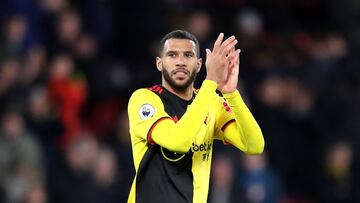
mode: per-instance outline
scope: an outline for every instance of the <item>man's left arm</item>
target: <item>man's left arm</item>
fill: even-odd
[[[224,69],[226,72],[226,78],[218,84],[218,89],[223,95],[226,101],[219,101],[216,116],[216,124],[214,138],[223,140],[225,143],[229,143],[248,154],[259,154],[263,152],[264,148],[264,139],[260,128],[250,111],[242,99],[239,92],[236,88],[238,83],[240,62],[240,49],[235,49],[235,45],[225,50],[226,63]]]
[[[264,139],[260,128],[257,122],[243,100],[240,95],[239,91],[237,90],[232,93],[222,94],[226,100],[223,106],[224,110],[219,112],[226,115],[218,117],[221,119],[227,119],[225,124],[223,120],[218,122],[223,124],[221,125],[219,130],[225,143],[229,143],[233,145],[248,154],[259,154],[263,152],[264,146]]]
[[[264,146],[264,139],[260,127],[249,110],[241,97],[239,92],[236,88],[238,83],[240,60],[240,49],[235,50],[235,46],[233,46],[226,56],[228,61],[227,70],[227,77],[223,82],[219,84],[218,89],[223,95],[226,100],[223,104],[224,106],[220,103],[220,107],[218,108],[216,133],[215,138],[221,139],[226,143],[230,143],[239,149],[249,154],[259,154],[263,152]]]

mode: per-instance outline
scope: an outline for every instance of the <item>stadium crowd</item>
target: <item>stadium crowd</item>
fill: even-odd
[[[351,203],[360,202],[359,144],[360,140],[360,60],[358,53],[360,46],[360,4],[354,0],[335,1],[309,0],[275,0],[267,1],[245,0],[172,0],[146,1],[85,0],[1,0],[0,6],[0,202],[17,203],[61,203],[100,202],[105,203],[126,202],[134,172],[131,151],[126,107],[131,92],[138,88],[151,86],[161,81],[154,64],[158,43],[162,35],[174,29],[185,29],[198,36],[203,59],[205,50],[220,32],[237,35],[241,49],[240,82],[239,89],[262,129],[266,141],[265,154],[257,156],[247,156],[221,143],[216,143],[209,197],[209,203],[247,202],[252,203],[314,203],[318,202]],[[198,76],[197,87],[206,76],[204,68]]]

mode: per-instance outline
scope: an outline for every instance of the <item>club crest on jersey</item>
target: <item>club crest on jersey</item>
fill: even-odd
[[[152,105],[148,104],[143,104],[140,108],[139,110],[140,118],[143,120],[153,117],[153,116],[155,113],[155,109]]]

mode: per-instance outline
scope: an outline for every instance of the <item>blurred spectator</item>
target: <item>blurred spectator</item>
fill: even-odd
[[[258,11],[254,9],[243,9],[238,12],[236,16],[235,25],[237,36],[240,40],[239,41],[241,49],[249,51],[257,47],[261,44],[261,38],[263,37],[264,31],[263,19]]]
[[[358,202],[359,176],[358,172],[360,139],[360,61],[358,55],[360,47],[359,14],[360,4],[355,0],[340,1],[302,0],[291,1],[207,0],[167,0],[155,2],[147,1],[83,0],[78,1],[60,0],[1,0],[0,5],[0,114],[2,126],[0,136],[0,202],[62,202],[126,202],[134,170],[132,162],[126,106],[129,94],[134,89],[147,86],[154,80],[159,80],[153,59],[157,52],[157,37],[171,29],[186,29],[195,34],[201,42],[201,56],[205,61],[204,48],[210,46],[207,42],[221,31],[228,35],[235,34],[239,40],[238,47],[242,49],[240,77],[246,91],[241,94],[251,106],[265,136],[267,157],[257,157],[255,162],[263,163],[278,174],[284,196],[281,202]],[[237,183],[256,177],[260,177],[259,173],[235,169],[231,160],[217,155],[217,150],[214,154],[214,193],[210,193],[209,201],[220,202],[238,201],[239,194],[244,194]],[[197,88],[206,74],[204,67],[198,75]],[[261,192],[264,187],[250,187],[259,192],[254,200],[262,200]],[[80,138],[85,129],[96,138]],[[337,142],[329,147],[328,142],[345,139],[349,142]],[[40,164],[37,157],[42,157]]]
[[[46,72],[47,58],[45,47],[39,44],[40,45],[35,45],[30,48],[29,49],[24,58],[24,65],[23,70],[21,73],[21,83],[26,86],[40,84],[38,83],[44,84],[46,80]]]
[[[116,36],[114,31],[117,24],[114,24],[113,12],[112,9],[111,0],[81,0],[79,1],[73,2],[81,15],[82,19],[83,18],[87,20],[83,22],[86,31],[92,33],[96,38],[99,42],[100,47],[98,48],[103,52],[109,53],[109,48],[113,47],[114,39]]]
[[[108,149],[101,149],[99,153],[97,154],[97,158],[95,161],[94,169],[95,179],[101,186],[106,187],[107,187],[112,184],[115,178],[117,169],[116,166],[116,162],[114,154]]]
[[[289,114],[294,117],[299,118],[303,118],[309,116],[315,104],[314,98],[312,96],[309,91],[304,88],[297,80],[293,78],[289,78],[289,79],[285,81],[285,88],[286,106],[289,111]]]
[[[313,90],[318,92],[329,87],[327,85],[333,81],[336,76],[337,69],[339,69],[340,62],[341,62],[348,51],[348,46],[346,41],[341,35],[337,34],[330,34],[327,36],[325,36],[320,39],[315,40],[313,44],[310,48],[308,53],[310,57],[306,75],[305,76],[305,81]]]
[[[69,8],[65,8],[67,9],[60,10],[58,14],[54,16],[54,22],[51,26],[54,32],[52,33],[50,38],[51,42],[51,46],[47,44],[51,56],[59,52],[67,52],[72,53],[72,52],[77,41],[78,40],[83,28],[82,20],[79,14],[76,10]]]
[[[273,108],[279,107],[277,108],[279,108],[284,106],[286,102],[286,86],[285,81],[278,77],[273,76],[269,76],[260,84],[259,95],[261,101],[265,103],[268,107]]]
[[[2,118],[0,140],[0,184],[4,185],[7,202],[20,202],[24,201],[27,191],[27,187],[31,185],[33,181],[41,181],[44,171],[42,163],[43,159],[42,158],[43,155],[40,147],[37,142],[27,130],[24,125],[22,115],[15,111],[8,111]]]
[[[69,7],[69,3],[68,0],[39,0],[39,3],[44,10],[51,13],[58,13],[63,10]]]
[[[229,157],[222,155],[215,156],[213,161],[212,178],[212,184],[210,192],[209,203],[231,203],[240,202],[240,197],[239,190],[234,182],[235,174],[233,162],[231,161]]]
[[[18,59],[19,58],[8,58],[1,64],[0,73],[0,98],[2,99],[6,99],[11,93],[12,88],[17,87],[18,83],[19,78],[18,78],[21,67],[21,65]]]
[[[65,129],[64,135],[61,139],[60,143],[62,147],[65,147],[70,140],[79,133],[82,127],[82,123],[80,115],[83,106],[87,95],[87,86],[85,78],[80,74],[76,74],[74,71],[74,64],[73,60],[69,55],[63,54],[55,57],[52,61],[48,86],[49,90],[51,105],[58,110],[60,115],[60,119]]]
[[[10,17],[9,17],[5,23],[5,25],[2,29],[3,35],[3,40],[2,44],[3,44],[0,49],[0,56],[20,56],[25,53],[25,40],[27,32],[28,27],[27,20],[21,15],[14,15]]]
[[[66,161],[70,170],[76,175],[86,174],[90,172],[91,172],[93,164],[99,152],[99,148],[98,143],[95,138],[91,137],[91,135],[83,134],[85,135],[79,135],[79,137],[78,138],[73,140],[70,144],[65,153],[65,155]]]
[[[46,203],[47,201],[47,194],[44,185],[40,183],[35,183],[28,188],[24,203]]]
[[[15,16],[19,16],[23,17],[26,21],[26,32],[22,42],[23,54],[27,51],[27,49],[31,47],[35,44],[41,43],[43,35],[42,30],[41,24],[42,20],[42,14],[41,9],[38,4],[38,1],[18,0],[2,0],[0,4],[4,4],[4,10],[1,10],[1,14],[5,14],[4,15],[4,18]]]
[[[117,173],[117,169],[116,158],[114,154],[111,150],[105,148],[101,148],[99,152],[95,161],[93,170],[94,176],[96,182],[99,186],[99,191],[101,196],[101,201],[111,203],[119,202],[121,196],[119,193],[123,188],[120,187],[119,177]]]
[[[241,192],[239,194],[241,198],[240,202],[249,203],[275,203],[280,202],[283,194],[281,181],[268,166],[265,153],[264,155],[260,155],[252,156],[247,155],[243,156],[242,167],[242,172],[237,180],[237,184],[240,188]]]
[[[41,144],[41,148],[44,153],[44,164],[47,174],[50,166],[56,162],[57,152],[57,140],[62,136],[64,132],[64,128],[62,124],[56,114],[51,107],[49,95],[46,87],[42,86],[34,86],[31,90],[25,115],[27,125],[30,130],[35,133]]]
[[[347,142],[339,141],[332,144],[327,150],[323,161],[323,167],[322,173],[319,180],[318,187],[319,202],[338,203],[345,203],[360,202],[360,190],[358,168],[354,161],[353,154],[353,150],[351,146]]]
[[[77,40],[81,31],[82,25],[82,23],[79,14],[73,10],[67,10],[59,14],[57,31],[58,35],[58,39],[61,45],[68,46],[72,46],[70,45],[75,44],[75,40]]]
[[[207,41],[209,41],[209,37],[211,36],[213,27],[212,21],[210,16],[208,12],[204,11],[195,11],[189,16],[187,26],[189,32],[194,34],[198,39],[201,45],[205,46]]]
[[[51,108],[50,98],[46,87],[42,86],[34,86],[30,93],[29,97],[28,106],[26,117],[28,127],[34,132],[38,135],[39,139],[42,143],[45,148],[55,144],[56,139],[55,138],[59,136],[63,130],[63,126],[55,115]]]
[[[24,107],[26,103],[26,100],[30,86],[27,86],[21,83],[22,75],[22,63],[21,58],[13,57],[9,57],[4,60],[0,65],[0,113],[10,106],[19,109],[20,111],[24,110]]]
[[[78,40],[74,44],[74,52],[75,56],[81,60],[90,60],[94,58],[98,53],[98,44],[96,40],[93,35],[87,34],[84,34],[80,35]]]
[[[114,124],[114,131],[109,134],[108,136],[103,138],[106,144],[112,148],[115,153],[117,160],[117,168],[119,183],[120,181],[121,191],[126,191],[126,193],[119,194],[119,202],[126,202],[128,197],[128,193],[129,193],[132,181],[132,178],[135,173],[135,169],[133,167],[133,161],[131,153],[131,144],[129,130],[129,124],[128,115],[127,111],[122,111],[119,116],[119,117]]]
[[[57,203],[61,203],[65,202],[69,203],[86,202],[92,203],[93,202],[101,202],[101,194],[98,185],[92,177],[92,172],[99,148],[99,144],[92,136],[85,134],[81,134],[71,141],[67,147],[64,156],[59,157],[60,158],[51,169],[50,174],[49,187],[50,197],[49,202]]]
[[[239,29],[240,33],[244,34],[246,36],[257,36],[263,32],[263,21],[260,15],[256,10],[252,9],[244,9],[238,13],[237,19],[237,29]]]
[[[0,152],[1,159],[0,163],[2,177],[11,171],[11,167],[17,167],[18,164],[22,165],[23,164],[38,171],[42,171],[42,153],[39,146],[37,142],[34,138],[27,130],[24,124],[23,117],[19,112],[15,111],[9,111],[2,116],[1,125],[0,147],[1,153]]]
[[[38,198],[38,200],[46,199],[45,189],[42,185],[43,179],[39,172],[25,165],[19,165],[9,176],[5,178],[5,186],[7,197],[7,202],[12,203],[20,203],[28,201],[34,198]],[[32,196],[33,191],[31,191],[39,186],[43,193],[41,197]]]

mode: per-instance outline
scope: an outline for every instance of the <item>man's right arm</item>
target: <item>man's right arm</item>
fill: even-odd
[[[214,81],[205,80],[202,85],[197,95],[191,105],[189,105],[187,110],[179,121],[176,124],[165,111],[162,102],[158,96],[148,90],[142,89],[134,92],[129,101],[128,111],[129,115],[131,135],[145,140],[149,143],[155,143],[171,151],[182,153],[188,152],[195,137],[203,124],[211,105],[214,105],[214,101],[216,101],[217,96],[215,92],[217,85]]]

